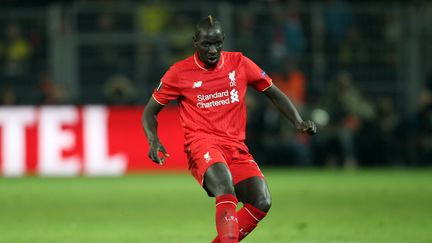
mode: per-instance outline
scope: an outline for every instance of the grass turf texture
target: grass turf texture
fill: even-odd
[[[214,200],[208,197],[188,174],[145,174],[114,178],[41,178],[31,177],[19,179],[0,179],[0,242],[64,243],[87,242],[103,242],[194,243],[209,242],[215,236],[214,215]],[[245,239],[244,242],[419,242],[432,242],[432,171],[365,171],[349,172],[327,171],[304,171],[280,169],[264,169],[273,195],[273,207],[268,217],[261,222],[258,229]]]

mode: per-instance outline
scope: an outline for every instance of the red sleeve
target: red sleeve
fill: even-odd
[[[156,101],[162,105],[167,105],[170,101],[178,99],[180,97],[180,93],[178,87],[175,85],[178,84],[178,74],[177,70],[173,65],[164,75],[161,79],[161,80],[158,86],[154,91],[153,93],[153,97]]]
[[[243,55],[243,64],[245,68],[245,73],[246,73],[248,85],[250,85],[255,89],[258,91],[262,92],[271,87],[272,85],[272,79],[259,67],[251,60]]]

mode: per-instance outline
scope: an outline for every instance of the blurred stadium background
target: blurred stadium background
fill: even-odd
[[[274,81],[295,103],[303,115],[319,123],[319,135],[311,138],[296,134],[290,126],[262,96],[251,90],[248,97],[248,129],[247,144],[268,175],[271,187],[274,180],[275,210],[292,217],[270,219],[250,238],[251,242],[430,242],[432,193],[430,168],[432,161],[432,1],[359,1],[327,0],[323,1],[279,0],[204,1],[132,0],[23,1],[1,0],[0,7],[0,175],[16,177],[28,175],[74,176],[83,175],[123,175],[127,173],[157,171],[157,175],[143,178],[128,175],[117,179],[61,178],[49,179],[25,178],[18,180],[0,179],[0,242],[208,242],[214,232],[211,218],[213,208],[197,208],[209,222],[201,223],[202,218],[190,211],[169,215],[178,206],[166,202],[178,200],[182,191],[192,200],[182,200],[180,208],[193,204],[211,205],[191,178],[184,173],[173,175],[154,165],[146,158],[147,147],[140,123],[140,113],[162,75],[173,62],[185,58],[193,52],[191,39],[196,21],[210,14],[221,20],[226,34],[225,50],[242,52],[264,68]],[[174,104],[161,115],[162,140],[173,155],[165,170],[185,171],[180,124],[176,121],[177,111]],[[188,182],[175,193],[163,181],[172,178]],[[166,222],[168,218],[183,218],[186,214],[191,222],[182,226],[183,221]],[[151,195],[163,201],[158,210],[148,212],[150,206],[159,203]],[[136,185],[141,183],[161,188],[152,191]],[[347,180],[352,194],[341,188]],[[99,224],[106,225],[111,233],[107,235]],[[147,213],[153,219],[163,217],[150,223],[146,221]],[[196,226],[200,232],[182,231]],[[379,167],[379,173],[364,170]],[[319,168],[309,172],[297,168]],[[342,169],[331,172],[320,168]],[[22,227],[27,229],[26,234],[20,234]],[[156,225],[166,225],[163,231]],[[352,213],[348,204],[356,208]]]
[[[262,163],[284,165],[335,165],[340,164],[366,166],[418,166],[431,165],[432,132],[431,112],[432,64],[428,59],[431,54],[432,30],[431,26],[432,4],[427,1],[391,1],[387,2],[341,1],[331,0],[319,2],[299,1],[190,1],[180,3],[173,1],[14,1],[2,1],[0,19],[1,105],[57,105],[61,104],[80,105],[94,104],[113,105],[141,105],[145,103],[164,71],[175,61],[192,54],[191,36],[196,21],[210,13],[220,18],[224,25],[227,38],[224,49],[242,51],[266,70],[284,92],[291,96],[305,116],[317,118],[326,124],[326,114],[318,111],[325,110],[329,116],[328,124],[321,126],[320,136],[311,140],[292,134],[292,130],[260,96],[252,93],[249,98],[250,113],[248,144]]]

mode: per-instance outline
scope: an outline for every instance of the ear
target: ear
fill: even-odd
[[[193,43],[193,45],[196,49],[197,47],[197,39],[195,35],[192,37]]]

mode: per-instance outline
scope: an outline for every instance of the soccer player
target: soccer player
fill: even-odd
[[[240,241],[256,227],[259,221],[265,217],[271,206],[271,198],[267,183],[257,164],[245,145],[246,109],[244,100],[248,86],[252,86],[256,90],[263,93],[270,99],[283,115],[287,117],[298,131],[312,135],[316,133],[316,124],[311,121],[303,121],[293,104],[272,82],[271,78],[251,60],[238,52],[226,52],[222,51],[225,36],[219,21],[209,16],[197,24],[193,42],[196,51],[192,56],[176,63],[165,73],[145,108],[142,119],[144,130],[150,146],[149,155],[152,161],[162,165],[169,156],[157,135],[157,115],[170,101],[177,100],[180,110],[180,117],[185,135],[185,148],[190,172],[206,191],[209,196],[216,198],[216,227],[218,235],[212,242],[232,243]],[[243,207],[236,213],[236,208],[239,201],[243,203]]]

